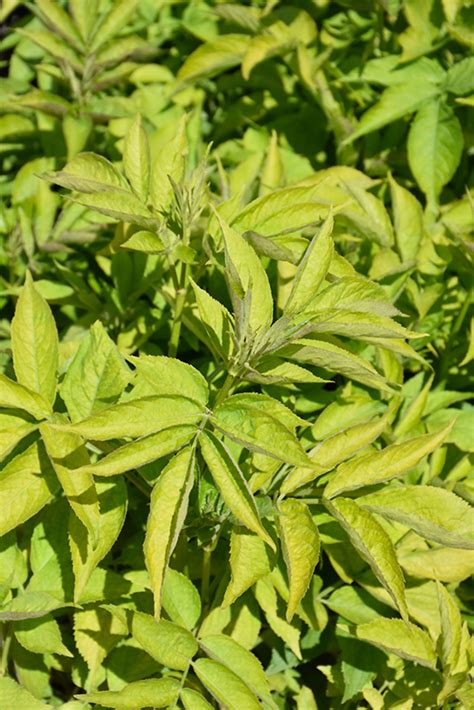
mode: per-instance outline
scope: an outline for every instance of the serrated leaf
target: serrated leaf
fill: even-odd
[[[131,192],[130,193],[115,191],[105,191],[103,192],[96,192],[88,194],[84,193],[73,193],[71,199],[76,203],[85,206],[92,210],[121,221],[135,223],[148,227],[156,226],[156,220],[148,208]]]
[[[105,158],[92,152],[81,152],[65,165],[63,169],[48,176],[52,181],[61,186],[81,193],[92,193],[117,192],[130,193],[130,186],[127,181],[113,164]]]
[[[298,441],[288,426],[289,422],[285,413],[286,408],[280,404],[270,414],[267,407],[245,395],[233,395],[227,399],[214,410],[212,421],[217,428],[232,439],[252,450],[272,457],[277,460],[298,465],[310,465],[309,460]]]
[[[315,365],[329,371],[338,373],[374,388],[385,390],[390,388],[386,381],[368,361],[347,349],[328,341],[305,338],[296,340],[291,344],[284,346],[277,351],[278,355],[302,363]]]
[[[270,546],[274,549],[273,541],[261,523],[255,502],[249,487],[238,466],[220,441],[212,434],[203,431],[199,441],[202,454],[204,459],[224,501],[234,515],[243,525],[256,534]]]
[[[115,542],[123,526],[127,507],[127,490],[125,484],[121,479],[117,478],[112,481],[100,481],[96,482],[101,514],[96,535],[97,545],[94,545],[84,526],[75,515],[71,515],[69,526],[69,540],[75,581],[74,598],[78,602],[94,570],[109,551]]]
[[[463,625],[463,620],[458,605],[452,595],[448,592],[444,586],[438,583],[438,594],[439,600],[441,621],[440,654],[446,673],[452,675],[459,673],[467,673],[469,669],[469,656],[468,652],[469,636],[469,632],[467,626]]]
[[[139,114],[134,121],[130,127],[125,137],[123,152],[123,159],[125,174],[134,192],[143,202],[147,201],[149,191],[150,171],[150,157],[148,139]]]
[[[446,77],[445,88],[449,91],[457,95],[462,95],[470,92],[474,90],[474,57],[465,57],[450,67],[447,72]]]
[[[222,605],[227,606],[231,604],[260,578],[267,576],[270,572],[270,560],[268,551],[264,543],[259,536],[234,527],[231,534],[230,545],[230,561],[231,579],[225,593]]]
[[[226,359],[231,354],[233,328],[231,315],[223,305],[192,281],[191,282],[198,309],[201,322],[204,326],[213,347],[217,353]]]
[[[247,243],[243,237],[225,223],[217,214],[225,245],[226,275],[235,313],[245,324],[241,329],[244,333],[247,323],[251,333],[255,334],[270,327],[273,317],[273,299],[267,275],[259,258],[254,249]],[[246,296],[250,301],[247,314],[244,305]]]
[[[190,688],[183,688],[180,693],[180,698],[185,710],[213,710],[213,706],[204,698],[202,694]]]
[[[48,403],[53,404],[56,396],[58,353],[58,336],[55,322],[48,304],[39,294],[35,288],[30,274],[27,272],[25,283],[20,293],[11,327],[11,333],[13,360],[16,377],[18,382],[41,395]]]
[[[56,620],[48,614],[40,619],[27,619],[15,622],[14,628],[15,636],[20,644],[30,652],[43,654],[50,653],[68,656],[72,657],[72,654],[62,641],[60,629]]]
[[[8,378],[4,375],[0,373],[0,407],[24,410],[32,415],[36,419],[46,419],[51,413],[51,405],[39,394]]]
[[[147,254],[159,254],[165,251],[166,247],[163,241],[156,233],[145,230],[140,230],[135,232],[125,241],[121,243],[120,248],[134,251],[143,252]]]
[[[281,539],[283,553],[288,574],[289,586],[289,595],[287,611],[287,621],[291,620],[299,604],[306,593],[318,561],[320,548],[319,533],[308,508],[304,502],[294,499],[287,499],[278,504],[279,515],[277,521]]]
[[[255,585],[254,592],[257,602],[264,612],[267,622],[274,633],[288,646],[298,659],[302,658],[300,647],[300,639],[301,633],[294,620],[291,625],[283,618],[279,614],[277,593],[269,577],[258,579]]]
[[[166,613],[172,621],[187,629],[192,630],[196,625],[201,615],[201,602],[199,594],[196,588],[190,579],[185,575],[173,569],[168,568],[165,575],[162,591],[162,605]]]
[[[129,625],[132,635],[146,652],[163,666],[178,670],[186,670],[191,660],[198,650],[198,644],[191,632],[167,620],[158,621],[151,616],[140,612],[131,612],[127,615]]]
[[[239,676],[253,693],[270,704],[273,704],[270,695],[270,687],[261,664],[255,656],[234,640],[229,637],[222,634],[217,634],[213,635],[207,635],[200,638],[199,643],[201,647],[210,658],[222,664]]]
[[[74,424],[62,426],[64,430],[77,434],[85,438],[100,441],[124,437],[139,437],[148,435],[173,426],[196,423],[202,410],[201,405],[186,397],[175,395],[154,395],[117,404],[100,411]]]
[[[127,627],[119,620],[115,618],[111,619],[103,608],[91,608],[75,612],[73,621],[74,625],[74,639],[77,650],[85,661],[89,672],[84,685],[86,689],[94,688],[100,680],[100,673],[104,661],[108,654],[127,633]]]
[[[393,619],[386,619],[380,618],[371,622],[356,627],[356,633],[358,638],[374,645],[389,653],[394,653],[406,659],[434,669],[436,662],[436,657],[431,640],[428,634],[410,622]]]
[[[399,552],[399,562],[407,574],[416,578],[434,579],[443,582],[460,582],[474,574],[474,551],[454,548],[439,547],[426,550],[421,550],[403,554]]]
[[[92,693],[75,695],[75,697],[84,702],[96,703],[100,706],[111,708],[118,710],[136,710],[137,708],[150,707],[158,708],[171,706],[176,701],[180,688],[180,682],[173,678],[160,678],[137,681],[130,683],[119,691],[104,691]]]
[[[52,31],[57,33],[67,42],[80,50],[82,46],[81,37],[77,30],[68,13],[60,6],[51,0],[36,0],[33,7],[42,20]]]
[[[195,368],[191,365],[174,358],[162,356],[143,355],[130,358],[135,367],[135,382],[143,379],[146,384],[146,395],[180,395],[185,391],[186,397],[197,402],[204,407],[207,403],[209,395],[209,388],[205,377]]]
[[[354,426],[334,435],[316,446],[309,452],[308,456],[313,461],[314,467],[310,468],[298,467],[291,471],[284,480],[280,488],[281,495],[287,495],[302,486],[314,480],[321,475],[352,456],[360,450],[368,446],[380,436],[387,426],[387,421],[384,417],[376,421]]]
[[[409,113],[415,112],[423,102],[438,95],[439,89],[435,83],[424,81],[410,81],[396,84],[385,89],[378,102],[364,113],[356,130],[350,135],[350,140],[353,141],[362,136],[379,129]]]
[[[381,583],[387,591],[405,620],[408,619],[408,611],[406,603],[404,582],[403,575],[390,538],[378,521],[367,511],[360,507],[353,500],[345,498],[337,498],[335,501],[325,503],[348,534],[352,543],[362,557],[366,560]]]
[[[400,444],[393,444],[379,451],[367,454],[339,466],[326,487],[324,496],[331,498],[345,491],[354,490],[363,486],[372,485],[400,476],[415,466],[427,455],[436,449],[443,442],[450,430],[450,425],[434,434],[428,434],[414,438]]]
[[[95,476],[107,477],[117,475],[153,462],[178,450],[187,445],[196,433],[197,429],[195,425],[180,425],[166,428],[155,434],[148,435],[117,448],[97,462],[77,470],[77,473],[86,472]]]
[[[3,708],[14,708],[17,710],[46,710],[52,706],[45,703],[38,699],[14,680],[8,677],[0,677],[0,703]]]
[[[94,52],[101,47],[118,33],[126,24],[131,16],[135,11],[138,0],[115,0],[110,9],[103,18],[101,22],[96,25],[91,44],[90,51]]]
[[[359,505],[386,518],[400,523],[415,531],[421,536],[445,546],[467,549],[474,549],[474,512],[467,502],[450,491],[435,486],[419,485],[386,487],[382,490],[357,499]]]
[[[147,524],[144,546],[145,560],[151,582],[154,599],[155,618],[159,619],[161,612],[161,601],[163,581],[170,557],[176,545],[187,511],[189,495],[193,484],[194,466],[194,446],[189,446],[177,454],[164,469],[153,489],[150,504],[150,511]]]
[[[428,102],[420,109],[411,126],[408,137],[407,146],[409,166],[418,184],[425,194],[430,204],[436,205],[441,190],[452,178],[460,162],[464,143],[462,128],[460,122],[452,109],[443,100],[439,99]]]
[[[251,38],[243,34],[226,34],[203,44],[188,56],[178,72],[177,78],[181,81],[190,81],[205,76],[210,76],[240,64]]]
[[[59,487],[53,470],[42,443],[37,441],[3,467],[0,473],[0,508],[2,512],[0,523],[0,535],[3,535],[25,522],[42,509],[52,498]]]
[[[72,509],[87,530],[95,547],[97,540],[96,536],[100,525],[100,510],[97,492],[92,474],[86,470],[78,471],[78,467],[89,465],[89,456],[81,438],[76,435],[55,430],[47,424],[43,424],[40,428],[42,438],[53,467],[65,494]]]
[[[82,341],[68,369],[60,389],[62,397],[66,405],[72,422],[77,422],[115,403],[119,398],[131,377],[129,371],[115,344],[109,337],[101,323],[97,321],[90,329],[87,335]]]
[[[333,217],[329,215],[307,248],[296,273],[290,294],[284,308],[284,313],[290,315],[301,312],[315,297],[328,271],[334,248],[331,236],[334,224]]]
[[[400,256],[403,261],[415,260],[417,256],[423,234],[423,212],[421,204],[411,192],[400,185],[390,176],[389,181],[391,193],[391,198],[394,215],[394,221],[396,241],[397,246]]]
[[[192,664],[194,670],[199,679],[212,695],[222,704],[230,710],[240,710],[244,707],[249,710],[258,710],[262,707],[255,696],[238,676],[219,662],[209,659],[199,659]]]

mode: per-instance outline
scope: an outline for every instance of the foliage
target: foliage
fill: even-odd
[[[119,0],[20,3],[10,0],[0,10],[11,31],[1,40],[7,57],[0,80],[1,189],[0,236],[0,505],[0,703],[1,707],[214,708],[472,708],[473,600],[469,579],[474,570],[472,362],[474,358],[472,149],[473,9],[469,2],[386,0],[224,3],[210,0],[185,3]]]

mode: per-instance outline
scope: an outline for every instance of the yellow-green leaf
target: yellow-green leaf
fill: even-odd
[[[202,658],[193,663],[193,669],[200,680],[203,684],[216,699],[220,703],[230,710],[260,710],[262,707],[255,696],[241,678],[219,662],[209,659]]]
[[[130,629],[133,636],[140,645],[148,654],[162,665],[177,670],[186,670],[191,659],[198,652],[198,644],[191,632],[167,620],[158,621],[153,617],[140,612],[130,612],[128,616]]]
[[[279,514],[277,521],[281,539],[283,553],[288,574],[289,584],[289,595],[287,611],[287,621],[291,620],[300,602],[308,589],[314,570],[319,558],[320,544],[318,530],[307,506],[304,502],[294,499],[288,499],[280,502],[278,506]]]
[[[123,151],[123,159],[125,174],[135,194],[145,203],[148,197],[150,176],[150,155],[147,135],[141,121],[140,115],[137,116],[126,134]]]
[[[435,668],[436,656],[431,639],[427,633],[412,623],[395,619],[388,619],[380,618],[365,624],[359,625],[356,629],[357,637],[382,649],[389,653],[395,654],[429,668]]]
[[[355,501],[347,498],[338,498],[326,505],[347,532],[353,545],[363,558],[368,562],[374,573],[390,595],[404,619],[408,619],[408,612],[406,602],[403,574],[397,559],[393,545],[388,535],[378,521],[367,511],[359,507]]]
[[[222,606],[230,605],[259,579],[270,573],[270,560],[268,551],[263,541],[255,534],[250,533],[243,529],[235,528],[231,532],[230,551],[230,560],[231,580],[226,590]]]
[[[40,394],[48,403],[53,404],[56,396],[58,355],[58,336],[55,322],[49,306],[36,290],[29,272],[27,272],[26,280],[19,297],[11,327],[11,336],[14,368],[17,380],[19,383]]]
[[[154,678],[130,683],[119,691],[105,691],[76,695],[75,697],[82,701],[117,710],[133,710],[146,707],[161,708],[172,706],[178,695],[180,688],[180,682],[173,678]]]
[[[161,612],[161,599],[163,582],[168,562],[176,544],[187,512],[189,496],[193,483],[195,447],[189,446],[174,457],[162,472],[152,492],[144,546],[145,560],[150,578],[154,599],[155,618],[159,619]]]
[[[354,490],[361,487],[376,484],[400,476],[415,466],[427,455],[436,449],[444,440],[451,428],[451,425],[433,434],[429,434],[414,438],[400,444],[391,445],[379,451],[369,453],[339,466],[326,487],[324,496],[331,498],[345,491]]]

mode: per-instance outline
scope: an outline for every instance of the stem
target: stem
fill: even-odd
[[[179,265],[178,285],[180,285],[176,291],[176,296],[173,321],[168,351],[168,355],[171,357],[176,357],[178,349],[181,331],[182,320],[182,316],[185,304],[187,293],[188,265],[182,262]]]
[[[8,671],[8,664],[10,647],[12,639],[10,624],[5,624],[4,628],[4,632],[2,640],[2,651],[0,665],[0,677],[6,676]]]
[[[219,391],[216,398],[214,403],[214,407],[218,406],[228,395],[237,377],[228,373],[222,387]]]
[[[201,589],[201,596],[204,606],[207,606],[209,599],[209,584],[210,580],[211,558],[212,553],[211,549],[205,548],[203,550],[202,572]]]

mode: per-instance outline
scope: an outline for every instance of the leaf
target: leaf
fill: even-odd
[[[408,261],[415,260],[417,256],[423,234],[423,213],[422,206],[413,194],[398,184],[390,175],[389,180],[392,204],[394,215],[394,222],[397,247],[402,261]]]
[[[241,34],[226,34],[203,44],[188,56],[178,72],[177,77],[178,81],[189,81],[206,76],[210,76],[238,65],[241,61],[249,45],[250,39],[247,35]]]
[[[51,406],[43,397],[20,384],[11,380],[4,375],[0,373],[0,407],[25,410],[38,420],[47,418],[51,413]]]
[[[259,35],[252,37],[242,61],[242,76],[248,81],[253,68],[267,59],[290,49],[291,47],[291,38],[285,35],[281,36],[268,33]]]
[[[82,152],[75,156],[61,171],[49,174],[48,178],[60,186],[82,193],[88,193],[121,192],[125,194],[130,193],[130,186],[127,181],[109,160],[92,152]]]
[[[389,87],[382,93],[378,102],[364,113],[356,130],[351,135],[348,141],[353,141],[386,125],[402,117],[415,111],[426,101],[435,97],[439,94],[439,87],[434,83],[427,81],[419,81],[413,80],[408,82],[398,83]]]
[[[80,437],[66,432],[59,432],[47,424],[43,424],[40,428],[42,439],[53,467],[65,494],[72,509],[86,528],[95,547],[97,541],[96,537],[100,524],[100,513],[98,497],[93,476],[87,470],[77,471],[79,467],[89,464],[89,457],[86,449]]]
[[[190,579],[183,574],[173,569],[168,568],[165,575],[162,591],[162,604],[165,611],[171,620],[183,627],[190,630],[194,629],[201,615],[201,602],[199,594],[196,588]]]
[[[194,464],[194,446],[189,446],[174,457],[164,469],[153,489],[151,498],[144,545],[145,560],[151,582],[154,599],[155,618],[159,620],[161,612],[161,602],[163,582],[170,557],[175,547],[186,516],[189,496],[193,484]]]
[[[135,11],[137,6],[138,0],[115,0],[109,11],[103,18],[101,22],[96,25],[92,38],[90,49],[91,52],[95,52],[118,33],[126,24],[131,16]]]
[[[150,176],[150,155],[147,135],[143,127],[140,115],[137,116],[126,134],[123,151],[123,159],[125,174],[134,192],[142,201],[146,203],[148,197]]]
[[[288,427],[288,422],[278,408],[271,414],[256,401],[241,395],[233,395],[216,407],[212,416],[212,422],[221,431],[232,439],[253,451],[259,452],[281,461],[298,465],[310,465],[309,460],[298,441]]]
[[[474,551],[462,549],[438,547],[426,550],[419,550],[399,555],[399,562],[407,574],[413,577],[438,580],[444,582],[460,582],[474,574]]]
[[[369,362],[351,351],[329,341],[306,338],[296,340],[291,344],[284,346],[277,351],[277,355],[302,363],[315,365],[329,371],[338,373],[374,388],[385,390],[389,387],[385,380]]]
[[[241,708],[246,708],[246,710],[257,710],[262,707],[255,696],[249,689],[245,683],[233,672],[217,661],[202,658],[194,662],[193,668],[199,679],[208,690],[216,699],[220,703],[224,705],[230,710],[241,710]]]
[[[145,651],[162,665],[177,670],[186,670],[191,660],[198,650],[198,643],[192,634],[187,630],[169,621],[163,620],[157,621],[152,616],[139,612],[131,612],[127,615],[132,635]]]
[[[237,464],[231,457],[223,445],[216,437],[209,433],[203,431],[199,440],[201,451],[204,459],[224,501],[239,522],[256,534],[274,550],[274,545],[273,541],[261,523],[254,498],[244,477]]]
[[[38,512],[52,499],[58,488],[56,477],[41,442],[36,442],[19,454],[3,467],[0,473],[0,508],[2,512],[0,523],[0,535],[3,535],[25,522]]]
[[[74,639],[77,650],[86,663],[89,672],[85,684],[86,689],[95,687],[100,681],[101,671],[103,663],[108,654],[127,633],[127,628],[121,621],[115,618],[111,619],[103,608],[90,608],[78,611],[74,615]]]
[[[418,184],[425,194],[430,204],[436,205],[442,188],[451,180],[460,162],[464,143],[462,127],[453,111],[442,99],[426,103],[419,111],[412,124],[409,132],[407,144],[409,166]]]
[[[226,264],[226,275],[232,300],[237,318],[248,324],[251,333],[256,333],[267,330],[271,324],[273,317],[273,300],[270,286],[267,275],[256,252],[237,232],[226,224],[216,213],[224,239]],[[245,298],[247,294],[250,302],[247,313],[243,312]],[[245,327],[240,327],[245,333]]]
[[[234,640],[229,637],[222,634],[217,634],[213,635],[207,635],[200,638],[199,643],[201,647],[210,658],[220,663],[241,678],[252,693],[274,706],[270,694],[270,687],[264,671],[258,659],[246,649]]]
[[[318,531],[307,505],[301,501],[294,499],[288,499],[280,502],[278,506],[279,514],[277,521],[281,539],[283,553],[288,574],[289,584],[289,595],[287,613],[287,621],[290,622],[299,604],[307,591],[317,563],[319,559],[320,544]]]
[[[177,395],[154,395],[124,402],[101,410],[74,424],[62,426],[64,430],[77,434],[85,438],[100,441],[123,437],[139,437],[148,435],[176,425],[197,423],[202,407],[189,398]]]
[[[231,604],[260,578],[267,576],[270,572],[270,560],[268,551],[263,541],[258,535],[250,533],[240,528],[234,527],[231,534],[230,545],[230,560],[231,580],[226,590],[222,604],[225,607]]]
[[[468,648],[470,636],[467,627],[463,623],[462,617],[458,605],[452,595],[448,592],[444,586],[438,583],[438,593],[441,616],[440,654],[446,674],[453,675],[460,673],[467,673],[470,666]]]
[[[166,246],[160,237],[156,233],[145,230],[140,230],[135,232],[120,245],[121,248],[133,251],[143,252],[147,254],[160,254],[166,250]]]
[[[50,29],[58,34],[68,43],[74,45],[77,49],[81,49],[82,45],[81,37],[77,30],[68,13],[60,6],[55,3],[51,0],[36,0],[33,8],[40,17],[43,23]]]
[[[387,419],[383,417],[376,421],[354,426],[334,435],[316,446],[308,454],[314,465],[313,468],[298,467],[291,471],[284,480],[280,488],[280,495],[287,495],[300,487],[309,483],[324,473],[330,470],[343,461],[349,458],[362,449],[368,446],[380,436],[387,427]]]
[[[197,429],[195,425],[178,425],[141,438],[133,442],[120,446],[107,455],[101,458],[98,462],[76,470],[79,475],[84,472],[98,476],[108,477],[117,475],[153,462],[178,450],[187,445],[196,433]]]
[[[300,639],[301,633],[294,620],[291,625],[279,615],[278,604],[278,599],[276,591],[270,580],[270,576],[257,581],[254,590],[255,597],[259,605],[264,612],[267,622],[274,633],[283,640],[297,658],[301,660]]]
[[[233,329],[231,315],[223,305],[198,286],[197,284],[191,281],[199,313],[200,321],[204,326],[212,346],[220,356],[226,359],[231,353]]]
[[[318,294],[311,306],[312,313],[322,310],[333,309],[348,309],[352,311],[378,314],[384,316],[400,315],[400,311],[393,306],[385,290],[379,285],[359,277],[344,277],[330,285]]]
[[[356,633],[358,638],[374,645],[389,653],[394,653],[405,659],[413,661],[429,668],[435,668],[436,657],[431,640],[428,634],[410,622],[393,619],[386,619],[380,618],[365,624],[360,625],[356,627]]]
[[[17,710],[46,710],[51,707],[37,698],[11,678],[7,677],[0,677],[0,705],[5,708],[14,708]]]
[[[284,314],[289,315],[302,312],[314,298],[327,274],[332,257],[334,248],[331,236],[334,224],[331,213],[325,221],[307,248],[296,273],[290,294],[284,308]]]
[[[180,693],[180,698],[185,710],[213,710],[213,706],[198,692],[189,688],[183,688]]]
[[[155,226],[157,222],[147,207],[132,193],[128,193],[116,191],[106,191],[102,192],[94,192],[94,194],[78,193],[73,193],[71,199],[78,204],[105,215],[120,221],[136,223],[147,227],[151,227]]]
[[[357,505],[353,500],[346,498],[337,498],[336,500],[326,503],[328,509],[336,518],[348,534],[352,543],[362,557],[366,560],[381,583],[387,591],[405,620],[409,619],[405,595],[404,579],[390,538],[384,529],[370,513]]]
[[[15,636],[19,643],[30,652],[42,654],[51,653],[72,657],[72,654],[62,641],[60,629],[58,623],[52,616],[48,614],[39,619],[25,619],[14,623],[14,628]]]
[[[67,371],[60,389],[62,397],[66,405],[72,422],[77,422],[114,404],[119,398],[129,381],[130,373],[116,346],[110,338],[101,323],[97,321],[92,326],[81,343]]]
[[[146,385],[146,395],[181,395],[184,391],[188,399],[198,402],[203,408],[207,403],[209,396],[209,388],[205,377],[195,368],[191,365],[174,358],[162,356],[142,355],[138,357],[130,357],[131,361],[135,367],[135,378],[138,382],[142,379]]]
[[[474,91],[474,57],[465,57],[450,67],[447,72],[445,84],[445,88],[456,95],[462,95]]]
[[[410,528],[423,537],[445,546],[467,549],[474,549],[474,512],[467,502],[449,491],[436,486],[419,485],[411,485],[386,487],[379,491],[359,498],[358,503],[362,507],[386,518],[400,523]]]
[[[130,683],[121,690],[117,691],[105,691],[76,695],[75,697],[83,702],[96,703],[100,706],[121,710],[136,710],[137,708],[150,707],[158,708],[171,706],[176,701],[180,688],[180,682],[172,677],[164,678],[143,680]]]
[[[31,276],[27,271],[25,283],[19,296],[11,326],[11,336],[14,368],[18,383],[23,385],[43,396],[46,401],[52,405],[56,396],[58,353],[58,337],[54,318],[46,301],[39,295],[34,286]]]
[[[127,506],[127,489],[122,479],[116,479],[112,481],[100,481],[96,482],[101,514],[96,534],[97,546],[94,545],[84,526],[75,515],[71,515],[69,526],[69,539],[75,583],[74,594],[75,601],[80,601],[85,588],[93,572],[97,566],[110,550],[121,531],[125,518]]]
[[[363,486],[372,485],[400,476],[415,466],[427,455],[436,449],[443,442],[450,430],[449,426],[433,434],[428,434],[414,438],[400,444],[391,445],[379,451],[369,453],[339,466],[326,487],[324,496],[331,498],[345,491],[354,490]]]

